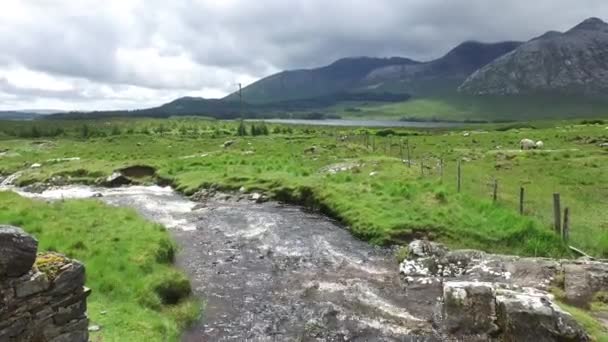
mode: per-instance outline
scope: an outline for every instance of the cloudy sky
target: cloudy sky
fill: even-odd
[[[284,69],[320,66],[346,56],[401,56],[424,60],[438,57],[463,40],[497,41],[502,40],[525,40],[549,30],[566,30],[591,15],[608,20],[608,1],[604,0],[324,0],[59,0],[0,0],[0,110],[40,108],[76,110],[139,108],[157,105],[182,96],[220,97],[234,90],[239,82],[248,84],[259,78]]]

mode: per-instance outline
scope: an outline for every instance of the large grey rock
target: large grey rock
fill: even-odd
[[[18,277],[27,273],[35,262],[38,244],[37,240],[23,231],[22,229],[16,227],[4,225],[0,225],[0,279],[7,277]]]
[[[596,262],[589,261],[589,262],[563,264],[564,280],[564,289],[566,296],[566,300],[571,304],[581,307],[587,307],[595,294],[600,291],[608,291],[608,263]]]
[[[498,328],[495,323],[496,318],[495,297],[493,285],[489,283],[457,282],[448,282],[444,284],[443,295],[442,324],[444,329],[450,334],[460,336],[481,335],[491,335],[497,332]]]
[[[435,316],[435,323],[444,336],[454,336],[467,341],[486,341],[491,340],[511,342],[526,341],[544,342],[561,341],[589,341],[589,337],[570,314],[566,313],[553,303],[547,293],[528,288],[512,287],[506,284],[479,282],[445,282],[444,287],[443,301],[441,307],[441,314]]]
[[[524,293],[508,290],[496,290],[497,323],[501,330],[502,340],[507,342],[526,341],[544,342],[563,341],[581,342],[589,341],[589,337],[570,314],[563,311],[547,297],[541,294]]]

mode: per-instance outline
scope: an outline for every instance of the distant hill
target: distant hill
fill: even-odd
[[[500,95],[563,94],[587,96],[604,96],[608,88],[608,24],[597,18],[590,18],[564,33],[551,31],[520,46],[513,51],[499,58],[472,74],[459,88],[462,93],[477,95]]]
[[[43,115],[36,113],[29,112],[15,111],[0,111],[0,120],[32,120],[37,119],[42,117]]]
[[[397,57],[387,58],[356,57],[341,59],[327,66],[314,69],[305,69],[282,72],[262,79],[244,88],[242,92],[244,101],[253,104],[308,99],[346,92],[359,84],[361,80],[373,70],[387,66],[396,65],[410,65],[420,63],[410,59]],[[238,94],[234,93],[224,99],[231,101],[239,101]]]

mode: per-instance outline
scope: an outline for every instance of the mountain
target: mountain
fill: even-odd
[[[0,111],[0,120],[32,120],[37,119],[43,116],[43,115],[36,113],[32,112],[18,111]]]
[[[512,95],[519,94],[526,95],[558,93],[568,95],[589,96],[593,97],[603,95],[608,89],[608,24],[597,18],[590,18],[564,33],[551,31],[520,46],[513,51],[499,58],[472,74],[459,88],[460,92],[467,94],[482,95]]]
[[[341,59],[327,66],[315,69],[286,71],[267,77],[243,89],[243,101],[251,103],[262,103],[306,99],[347,92],[356,93],[368,93],[373,92],[407,94],[416,93],[421,89],[432,90],[449,87],[454,92],[459,84],[474,71],[519,46],[520,42],[506,42],[491,44],[475,42],[464,42],[439,59],[424,63],[405,58],[373,58],[365,57]],[[232,101],[239,101],[238,94],[234,93],[225,98]]]
[[[251,103],[264,103],[282,101],[307,99],[324,96],[346,91],[354,86],[372,70],[391,65],[409,65],[419,63],[410,59],[397,57],[387,58],[354,57],[341,59],[327,66],[314,69],[304,69],[282,72],[262,79],[246,87],[242,91],[243,101]],[[239,101],[238,93],[233,93],[224,99],[232,101]]]
[[[388,89],[398,92],[404,92],[416,95],[426,95],[445,91],[454,92],[457,88],[470,74],[501,56],[511,52],[522,43],[511,41],[490,44],[472,41],[468,41],[459,45],[440,58],[424,63],[395,66],[391,66],[375,69],[364,78],[363,83],[368,84],[367,88]]]

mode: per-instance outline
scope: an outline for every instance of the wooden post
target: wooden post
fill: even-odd
[[[421,177],[422,176],[424,176],[424,161],[421,157],[420,162]]]
[[[495,177],[493,185],[493,202],[495,203],[497,202],[498,186],[498,181]]]
[[[562,237],[563,241],[567,243],[569,240],[569,232],[570,216],[569,209],[567,206],[564,210],[563,224],[562,231]]]
[[[460,194],[461,190],[461,161],[459,158],[457,166],[457,190]]]
[[[554,193],[553,195],[554,217],[554,227],[556,234],[560,235],[561,233],[561,207],[560,194],[558,193]]]
[[[412,168],[411,167],[411,152],[409,140],[407,140],[407,153],[408,167]]]
[[[523,186],[521,187],[520,188],[519,209],[520,215],[524,215],[524,199],[525,191]]]

